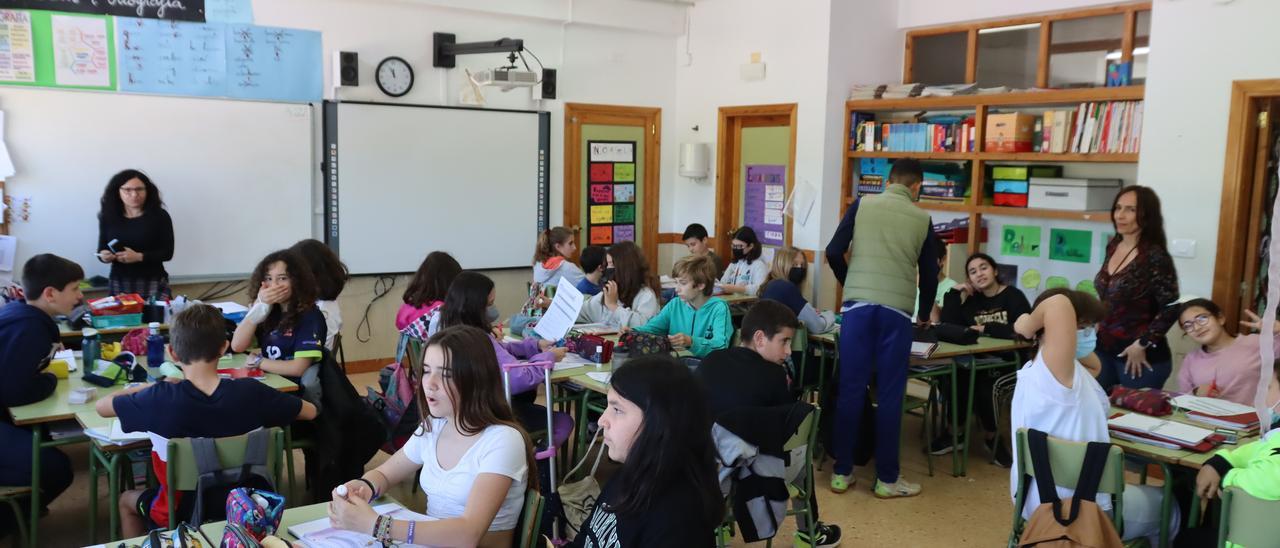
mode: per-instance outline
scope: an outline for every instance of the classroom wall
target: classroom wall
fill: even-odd
[[[504,93],[491,87],[483,90],[489,107],[551,111],[550,221],[560,225],[563,215],[563,103],[576,102],[658,107],[670,121],[675,109],[675,36],[684,29],[684,7],[673,4],[628,0],[254,0],[256,23],[319,30],[324,34],[326,98],[424,104],[458,105],[459,92],[465,84],[464,67],[474,70],[496,67],[506,63],[501,54],[458,57],[458,68],[450,70],[431,68],[432,32],[454,32],[460,41],[490,40],[505,37],[520,38],[549,67],[558,69],[558,99],[547,102],[535,99],[532,91],[519,89]],[[387,357],[393,354],[397,335],[391,323],[409,277],[399,275],[392,293],[372,305],[373,337],[363,344],[355,336],[356,327],[374,294],[375,277],[354,278],[339,300],[344,316],[344,344],[348,361]],[[395,100],[380,93],[372,77],[378,61],[391,55],[403,56],[415,69],[415,87],[404,97]],[[527,269],[487,272],[498,286],[498,306],[507,316],[524,302],[523,290],[531,274]],[[329,55],[338,50],[360,53],[360,87],[329,89],[332,78]],[[661,180],[668,185],[677,161],[675,139],[663,138]],[[661,211],[669,211],[675,202],[674,192],[661,194]],[[527,245],[532,253],[533,237],[526,243],[511,235],[510,245]]]

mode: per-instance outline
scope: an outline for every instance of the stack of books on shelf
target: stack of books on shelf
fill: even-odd
[[[1143,102],[1139,101],[1083,102],[1074,109],[1045,111],[1040,124],[1041,130],[1036,141],[1038,151],[1050,153],[1137,153],[1140,149],[1141,128],[1143,120]]]
[[[859,162],[858,178],[856,185],[858,195],[871,194],[877,194],[883,192],[891,167],[887,158],[861,158]]]
[[[926,86],[921,93],[921,97],[926,97],[937,96],[941,97],[963,95],[971,95],[977,93],[978,89],[977,84],[956,84],[942,85]]]
[[[958,203],[963,203],[968,185],[965,171],[960,165],[952,163],[942,163],[940,164],[925,164],[924,169],[924,179],[920,193],[920,199],[924,201]]]
[[[908,83],[902,84],[887,85],[881,97],[887,99],[898,99],[919,96],[924,89],[924,85],[919,83]]]
[[[856,151],[912,152],[968,152],[974,150],[975,125],[974,116],[943,115],[921,118],[917,121],[891,121],[877,122],[870,113],[854,112],[851,121],[851,148]]]
[[[850,100],[867,100],[880,98],[888,86],[884,84],[877,85],[865,84],[858,84],[851,87]]]

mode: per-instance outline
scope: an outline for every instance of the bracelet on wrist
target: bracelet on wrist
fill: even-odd
[[[371,502],[379,496],[378,490],[377,489],[373,482],[368,479],[362,477],[356,479],[363,482],[368,486],[371,493],[370,502]]]

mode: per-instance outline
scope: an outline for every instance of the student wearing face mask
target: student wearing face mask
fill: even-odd
[[[807,277],[808,265],[804,253],[794,247],[788,246],[777,249],[769,272],[760,288],[759,298],[777,301],[787,306],[805,326],[809,333],[818,334],[829,332],[836,327],[834,312],[826,311],[819,313],[802,295],[801,288]]]
[[[760,287],[764,282],[768,272],[768,267],[765,262],[761,260],[762,248],[754,230],[748,226],[743,226],[736,230],[732,239],[732,262],[726,269],[716,285],[725,293],[732,294],[738,294],[757,295]]]
[[[1080,363],[1081,357],[1090,358],[1096,341],[1088,332],[1104,315],[1104,306],[1091,295],[1064,288],[1047,290],[1038,297],[1032,312],[1017,319],[1014,326],[1017,333],[1026,338],[1039,340],[1039,348],[1034,358],[1019,371],[1010,415],[1012,438],[1022,428],[1039,430],[1059,439],[1080,442],[1110,442],[1107,421],[1110,414],[1110,404],[1106,394],[1094,378],[1094,373]],[[1154,546],[1159,535],[1163,494],[1160,486],[1126,485],[1123,496],[1124,540],[1147,537]],[[1022,514],[1027,519],[1041,501],[1033,478],[1027,485]],[[1018,475],[1016,451],[1010,477],[1010,495],[1012,500],[1022,479]],[[1105,512],[1113,510],[1110,495],[1098,494],[1096,502]],[[1174,505],[1169,531],[1177,533],[1181,514]],[[1072,489],[1057,487],[1059,497],[1066,501],[1073,493]]]
[[[1003,339],[1014,339],[1013,322],[1019,317],[1030,312],[1030,306],[1024,294],[1015,287],[1004,284],[1000,278],[995,260],[982,252],[969,257],[966,263],[967,280],[945,294],[941,315],[941,322],[974,330],[985,336]],[[985,446],[997,464],[1007,467],[1012,463],[1009,449],[997,439],[997,427],[992,391],[995,380],[1009,372],[1005,367],[980,371],[976,376],[974,407],[985,434]],[[951,433],[943,430],[930,445],[929,450],[932,455],[944,455],[954,450]],[[958,390],[958,400],[952,406],[952,412],[968,408],[968,390]],[[944,379],[943,393],[950,393],[949,380]],[[967,418],[962,416],[958,420],[963,425]]]
[[[643,325],[660,312],[657,290],[657,281],[650,272],[648,264],[638,246],[632,242],[621,242],[611,247],[605,256],[608,267],[604,269],[603,286],[600,292],[586,301],[580,311],[579,321],[586,323],[602,323],[615,327],[635,328]]]

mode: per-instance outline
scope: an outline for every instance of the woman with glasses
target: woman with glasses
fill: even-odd
[[[1107,244],[1102,267],[1094,281],[1099,299],[1108,306],[1105,314],[1097,329],[1097,355],[1103,366],[1097,381],[1107,390],[1118,383],[1131,388],[1161,388],[1171,373],[1171,356],[1165,334],[1176,321],[1179,291],[1177,273],[1167,247],[1159,198],[1151,188],[1136,185],[1123,188],[1113,202],[1112,217],[1115,234]]]
[[[1218,398],[1252,406],[1260,376],[1259,334],[1247,334],[1236,337],[1227,332],[1220,307],[1208,299],[1193,299],[1181,305],[1178,321],[1185,334],[1197,343],[1197,347],[1185,357],[1178,375],[1179,391],[1202,396]],[[1248,333],[1256,331],[1261,322],[1256,314],[1246,311],[1251,321],[1241,321]],[[1276,351],[1280,355],[1280,345]]]
[[[109,294],[136,293],[145,298],[167,298],[171,296],[168,277],[163,263],[172,259],[174,251],[174,238],[171,218],[163,206],[159,191],[146,174],[134,169],[128,169],[118,173],[111,178],[102,196],[99,217],[98,260],[111,264],[109,287]]]

